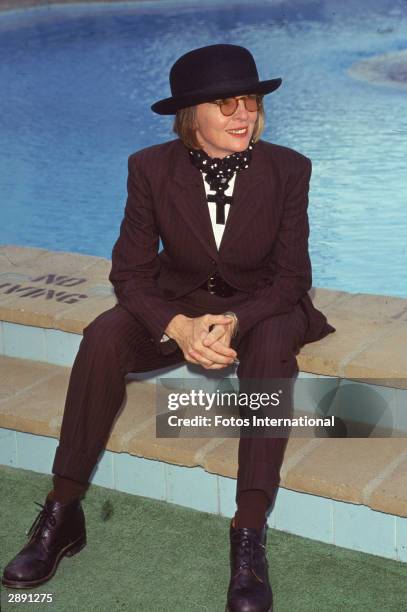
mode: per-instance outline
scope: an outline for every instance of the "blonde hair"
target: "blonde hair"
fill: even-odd
[[[196,116],[196,106],[191,106],[177,110],[173,125],[173,132],[179,136],[179,137],[188,148],[199,149],[201,148],[196,136],[195,120]],[[255,123],[252,137],[255,143],[259,140],[264,129],[265,121],[265,116],[263,104],[261,104],[259,109],[257,118]]]

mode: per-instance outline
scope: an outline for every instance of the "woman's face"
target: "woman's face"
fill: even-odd
[[[212,158],[216,157],[221,158],[225,157],[233,153],[245,150],[248,146],[253,133],[258,111],[247,111],[243,99],[239,99],[237,108],[234,114],[230,116],[223,115],[218,105],[213,103],[203,103],[196,105],[196,137],[202,149]],[[237,134],[233,132],[244,128],[244,133]]]

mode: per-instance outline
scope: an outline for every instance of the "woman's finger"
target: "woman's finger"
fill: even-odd
[[[195,361],[201,365],[209,366],[215,363],[211,360],[207,358],[197,351],[193,349],[190,349],[189,353],[198,361]]]
[[[225,365],[221,364],[213,364],[213,365],[208,367],[207,369],[221,369],[226,367]]]
[[[217,325],[205,336],[204,334],[203,344],[206,346],[210,346],[216,341],[220,339],[225,333],[225,328],[221,325]]]
[[[228,365],[231,359],[235,358],[235,351],[229,348],[223,344],[219,342],[219,351],[198,344],[195,349],[202,357],[214,363],[218,363]]]
[[[226,357],[230,357],[235,358],[237,354],[235,350],[230,347],[230,336],[227,341],[228,336],[227,332],[223,332],[219,333],[218,330],[213,330],[206,338],[202,339],[202,343],[203,347],[207,348],[213,351]],[[206,356],[210,358],[214,357],[206,352]],[[216,332],[216,336],[211,334],[215,334]]]

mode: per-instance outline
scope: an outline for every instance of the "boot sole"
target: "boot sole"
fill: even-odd
[[[86,545],[86,536],[80,538],[76,541],[68,545],[62,549],[56,558],[54,565],[50,573],[46,576],[34,581],[16,581],[3,578],[2,583],[3,586],[11,588],[29,588],[41,585],[51,579],[55,574],[60,561],[64,556],[71,557],[80,552]]]

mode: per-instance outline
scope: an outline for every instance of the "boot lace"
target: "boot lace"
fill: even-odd
[[[26,534],[29,539],[31,536],[34,537],[45,527],[50,525],[52,527],[56,525],[56,521],[55,517],[51,511],[44,505],[37,502],[33,502],[42,508],[29,529]]]
[[[234,534],[233,533],[232,540],[236,546],[236,553],[235,557],[236,561],[236,569],[252,569],[254,561],[255,552],[258,545],[265,547],[252,536],[243,530],[242,532]]]

